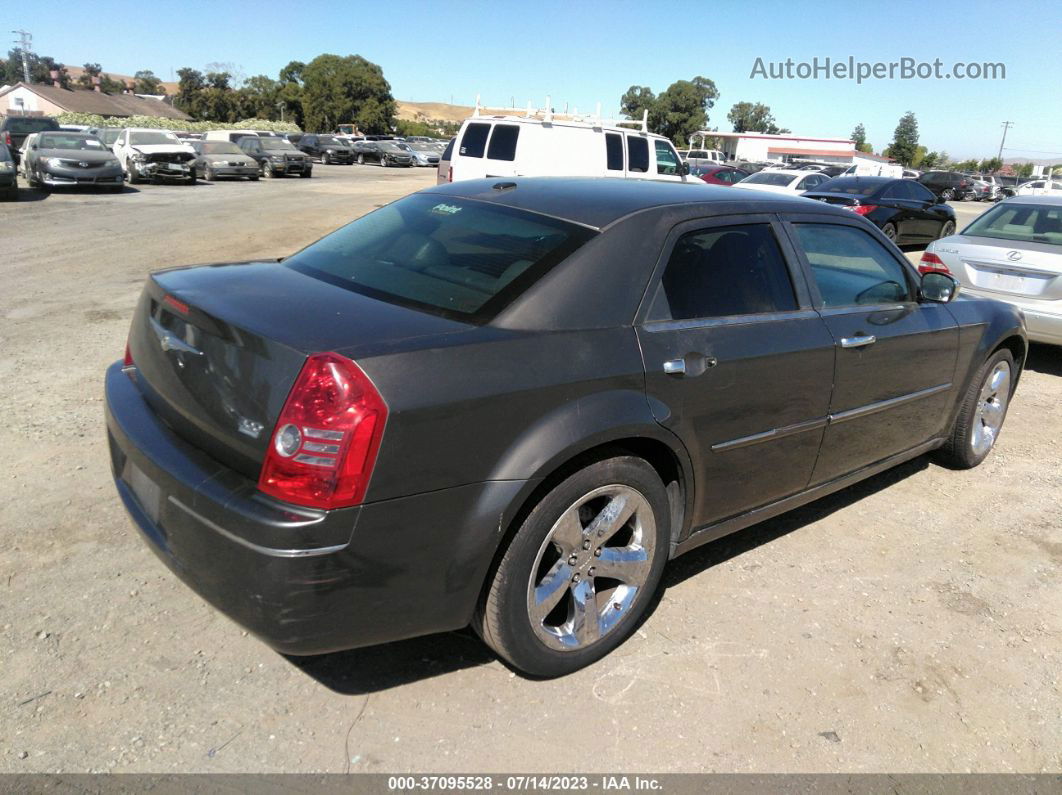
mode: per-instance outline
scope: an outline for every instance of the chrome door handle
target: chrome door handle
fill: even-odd
[[[872,335],[862,336],[846,337],[841,339],[841,347],[846,348],[854,348],[866,346],[876,342],[876,336]]]
[[[663,370],[665,374],[685,375],[686,371],[686,364],[684,359],[680,358],[663,362]]]

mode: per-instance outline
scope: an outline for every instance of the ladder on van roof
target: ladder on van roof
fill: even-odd
[[[601,117],[601,103],[598,102],[594,116],[580,115],[575,107],[572,114],[564,114],[569,121],[592,124],[596,129],[604,126],[617,127],[636,125],[641,133],[648,133],[648,109],[644,109],[641,120],[631,119],[610,119]],[[545,108],[535,109],[530,100],[522,118],[539,118],[544,123],[552,123],[556,114],[551,105],[551,97],[547,95]],[[481,105],[480,100],[480,95],[477,95],[474,109],[473,118],[478,118],[485,114],[480,112],[492,110]],[[513,113],[508,115],[516,116],[515,109]]]

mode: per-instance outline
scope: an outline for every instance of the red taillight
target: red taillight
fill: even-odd
[[[858,204],[849,208],[856,213],[860,215],[866,215],[876,210],[879,206],[868,204]]]
[[[171,308],[184,315],[189,314],[189,306],[173,296],[168,294],[163,297],[163,302]]]
[[[304,365],[285,403],[272,434],[258,484],[260,491],[285,501],[308,507],[331,509],[359,504],[363,498],[375,463],[387,416],[387,406],[366,374],[352,361],[333,353],[311,355]]]
[[[5,131],[4,136],[5,134],[5,142],[4,140],[5,145],[9,147],[13,146],[13,142],[11,136],[10,131]]]
[[[937,272],[948,273],[950,274],[950,270],[947,266],[936,254],[929,252],[924,252],[918,266],[919,273]]]
[[[448,182],[453,182],[453,168],[452,166],[448,168]]]
[[[134,362],[131,353],[130,347],[128,341],[125,348],[123,363],[123,367],[130,367],[134,365]]]

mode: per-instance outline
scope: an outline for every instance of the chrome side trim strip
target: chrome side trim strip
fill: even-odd
[[[764,441],[781,438],[807,431],[821,429],[828,424],[829,417],[822,417],[759,433],[711,445],[712,452],[722,452],[756,444]]]
[[[871,415],[916,400],[931,396],[949,390],[953,384],[946,383],[896,397],[829,415],[829,424],[834,424]]]
[[[279,549],[262,546],[249,541],[234,534],[195,511],[171,494],[168,501],[211,529],[232,541],[256,552],[274,557],[291,558],[320,556],[333,553],[344,549],[348,544],[342,544],[325,547],[302,549]]]
[[[680,320],[657,320],[644,323],[642,328],[649,333],[727,326],[745,325],[792,320],[812,319],[818,317],[818,313],[813,310],[798,310],[775,312]]]

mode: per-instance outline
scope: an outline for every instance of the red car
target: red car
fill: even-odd
[[[732,166],[722,165],[693,166],[690,173],[699,177],[707,183],[717,185],[731,185],[749,176],[750,172]]]

